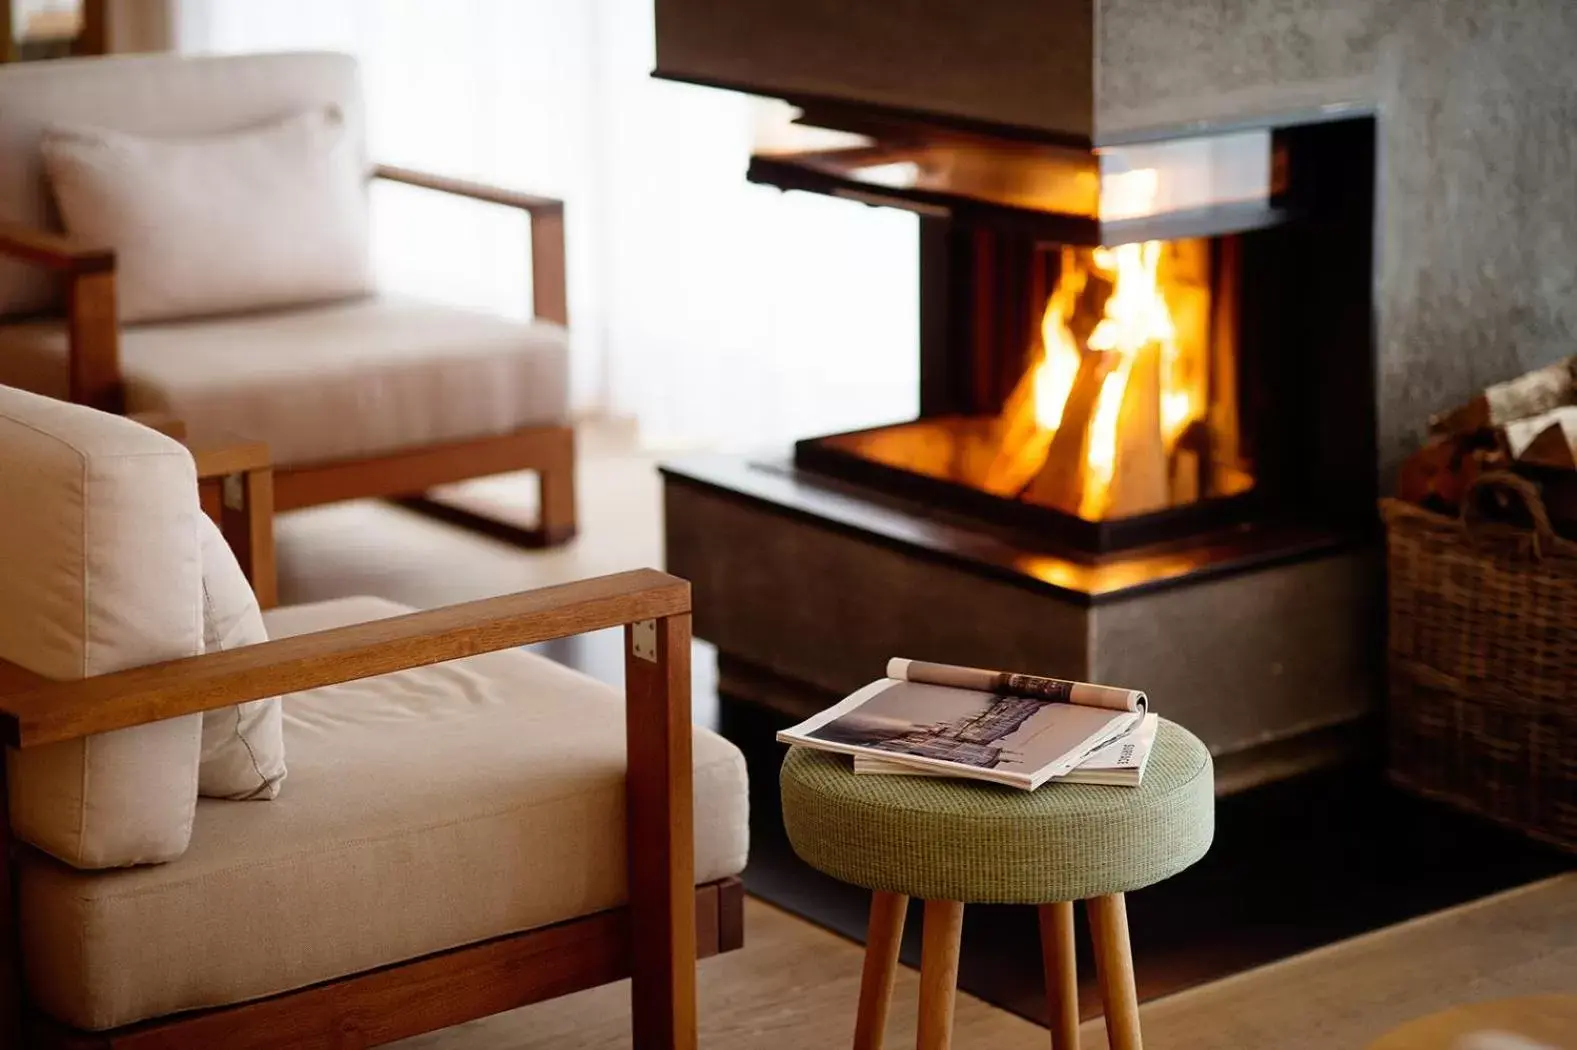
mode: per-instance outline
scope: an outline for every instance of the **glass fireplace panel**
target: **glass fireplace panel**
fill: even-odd
[[[972,358],[977,375],[1001,374],[996,393],[968,412],[929,415],[910,422],[809,439],[798,444],[795,459],[803,465],[920,498],[932,506],[1042,531],[1096,552],[1144,544],[1231,524],[1255,513],[1257,503],[1253,405],[1239,353],[1239,240],[1237,236],[1128,243],[1110,249],[1065,245],[1032,245],[1020,278],[1006,281],[1000,271],[980,275],[991,317],[1024,316],[1024,324],[996,326],[995,339],[1018,340],[1007,346],[982,336]]]
[[[1055,247],[1045,253],[1050,284],[1037,336],[1020,379],[997,415],[941,417],[824,438],[835,448],[894,469],[916,473],[1002,498],[1039,505],[1092,522],[1129,518],[1247,493],[1255,485],[1252,468],[1241,451],[1234,337],[1215,301],[1211,243],[1206,239],[1128,244],[1114,249]]]

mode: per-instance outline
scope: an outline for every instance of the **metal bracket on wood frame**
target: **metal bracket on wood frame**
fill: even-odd
[[[657,632],[655,618],[633,622],[632,627],[632,652],[636,657],[653,663],[657,662]]]

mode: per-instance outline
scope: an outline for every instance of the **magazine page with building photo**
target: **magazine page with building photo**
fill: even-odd
[[[1092,751],[1076,766],[1065,774],[1050,778],[1050,783],[1087,784],[1129,787],[1137,787],[1141,784],[1159,727],[1159,716],[1153,712],[1143,715],[1140,723],[1124,734]],[[951,774],[916,767],[893,757],[877,757],[866,754],[859,754],[854,757],[854,773],[870,775],[901,775],[931,777],[946,776]]]
[[[889,676],[870,683],[831,708],[777,735],[782,742],[901,763],[918,771],[995,782],[1029,791],[1076,768],[1091,753],[1123,736],[1143,722],[1147,703],[1142,692],[1041,677],[894,659],[889,666]]]

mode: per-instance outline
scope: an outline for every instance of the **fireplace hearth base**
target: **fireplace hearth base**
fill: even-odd
[[[976,524],[941,520],[924,508],[806,473],[783,463],[716,457],[667,465],[664,474],[667,569],[693,581],[696,634],[717,646],[721,692],[796,716],[807,715],[880,674],[889,656],[910,656],[1146,688],[1157,711],[1186,725],[1218,756],[1234,756],[1243,770],[1264,756],[1258,781],[1349,755],[1348,743],[1372,742],[1380,632],[1377,551],[1373,536],[1263,525],[1178,546],[1079,563],[1017,545],[1011,536]]]

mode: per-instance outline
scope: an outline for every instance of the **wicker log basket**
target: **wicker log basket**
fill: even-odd
[[[1556,534],[1536,484],[1517,474],[1493,471],[1478,478],[1468,490],[1457,518],[1393,498],[1381,501],[1387,532],[1389,590],[1390,766],[1392,780],[1408,789],[1452,804],[1577,852],[1577,543]]]

